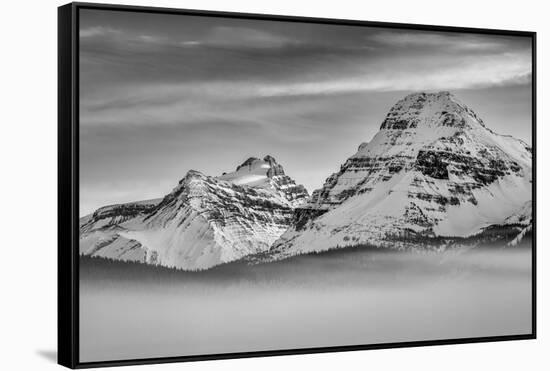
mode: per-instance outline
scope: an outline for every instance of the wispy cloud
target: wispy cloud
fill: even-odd
[[[406,93],[413,91],[452,90],[458,95],[475,96],[495,130],[511,134],[518,122],[528,122],[529,96],[525,94],[531,79],[531,46],[528,39],[474,34],[422,32],[300,23],[270,22],[236,19],[150,15],[114,12],[97,14],[91,11],[81,15],[80,86],[81,163],[82,204],[89,208],[104,201],[112,202],[150,196],[159,190],[153,183],[171,184],[192,167],[213,175],[232,169],[243,156],[273,154],[280,158],[287,170],[310,189],[316,188],[361,141],[369,140],[375,133],[391,105]],[[520,127],[515,133],[528,138]],[[517,106],[511,111],[509,98]],[[498,96],[487,92],[500,92]]]
[[[531,59],[528,44],[518,44],[507,39],[477,35],[398,31],[377,31],[366,34],[354,49],[345,43],[326,43],[321,39],[305,40],[250,27],[216,26],[188,40],[180,40],[180,33],[172,37],[158,34],[136,34],[126,31],[97,26],[82,29],[82,61],[89,64],[92,71],[95,65],[98,71],[88,83],[93,86],[104,75],[103,87],[133,85],[140,81],[155,86],[170,81],[194,92],[200,90],[207,95],[270,96],[316,94],[337,94],[358,91],[385,91],[483,88],[494,85],[516,84],[526,81],[531,71]]]
[[[489,52],[505,48],[509,46],[504,40],[477,35],[469,34],[455,34],[420,31],[415,32],[411,31],[396,30],[394,31],[386,31],[378,32],[368,36],[366,39],[381,44],[394,47],[405,47],[416,48],[420,47],[441,48],[448,50],[456,50],[465,52],[470,51],[481,50],[485,52]]]
[[[93,26],[79,30],[79,34],[81,38],[109,41],[116,41],[120,43],[133,42],[141,42],[145,44],[154,43],[160,46],[182,47],[199,45],[212,47],[257,48],[261,49],[270,48],[278,48],[290,45],[295,45],[299,43],[295,40],[281,35],[247,27],[238,27],[218,26],[201,35],[200,39],[194,40],[178,40],[179,37],[166,37],[162,35],[146,34],[135,34],[119,29],[101,26]]]
[[[285,46],[289,44],[295,44],[296,42],[284,36],[248,27],[234,27],[220,26],[212,29],[212,31],[205,35],[204,40],[205,44],[230,47],[241,47],[245,46],[253,48],[276,48]]]
[[[111,35],[120,33],[120,31],[110,27],[100,26],[92,26],[94,27],[83,28],[85,29],[80,29],[79,34],[80,38],[89,38],[108,35],[111,34]]]
[[[401,91],[479,89],[495,86],[510,86],[529,83],[531,76],[531,58],[523,53],[506,53],[497,55],[430,58],[432,56],[409,57],[406,64],[400,60],[382,59],[371,62],[366,61],[364,66],[336,74],[321,74],[277,81],[257,79],[241,80],[210,80],[173,82],[141,83],[136,82],[106,86],[96,92],[83,94],[81,105],[82,118],[89,125],[116,125],[122,122],[131,122],[137,125],[157,125],[187,122],[200,122],[205,120],[232,117],[236,119],[252,115],[256,108],[255,103],[258,99],[321,95],[326,96],[357,93]],[[269,111],[269,105],[261,110]]]

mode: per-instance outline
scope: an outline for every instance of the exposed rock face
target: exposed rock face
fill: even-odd
[[[285,197],[293,206],[297,206],[306,202],[309,197],[307,190],[301,185],[297,185],[293,179],[286,175],[282,166],[271,156],[267,155],[262,160],[255,157],[248,158],[244,163],[237,167],[236,171],[232,173],[225,173],[218,178],[222,180],[226,180],[239,185],[248,185],[256,188],[260,187],[272,190]]]
[[[244,162],[236,168],[236,173],[244,173],[247,171],[250,173],[259,168],[267,168],[266,177],[272,178],[275,176],[283,176],[285,175],[283,167],[279,164],[276,161],[272,156],[268,155],[262,160],[255,157],[250,157]],[[222,174],[227,176],[227,173]]]
[[[143,213],[147,213],[148,211],[152,210],[159,200],[154,200],[106,206],[99,209],[94,212],[88,222],[81,226],[82,230],[86,230],[90,228],[97,227],[98,223],[102,222],[106,225],[115,225],[124,222],[137,216]]]
[[[272,249],[275,255],[284,256],[361,243],[401,248],[407,245],[403,236],[414,236],[415,240],[441,236],[469,236],[480,232],[485,227],[503,222],[506,217],[515,213],[531,200],[531,166],[532,156],[530,147],[520,140],[492,132],[473,111],[447,92],[431,94],[422,93],[409,95],[394,105],[381,125],[380,130],[369,143],[361,143],[357,153],[345,161],[338,171],[327,178],[322,189],[313,192],[309,208],[324,211],[324,213],[309,212],[313,217],[307,221],[301,218],[299,225],[285,233]]]
[[[162,199],[154,199],[145,201],[106,206],[97,210],[91,215],[81,218],[80,223],[80,239],[79,244],[80,254],[118,259],[132,261],[144,262],[146,259],[147,252],[139,242],[125,238],[118,233],[121,229],[120,225],[125,224],[129,224],[150,212]]]
[[[133,260],[190,270],[206,269],[219,264],[239,259],[247,255],[265,252],[293,222],[295,207],[305,202],[308,197],[307,191],[285,175],[282,167],[269,155],[263,159],[249,158],[232,173],[227,173],[219,177],[212,177],[193,170],[189,171],[172,192],[156,203],[138,206],[131,204],[100,209],[81,223],[81,254]],[[106,215],[110,209],[113,214],[109,223],[97,224],[95,215]]]
[[[272,156],[268,155],[264,157],[263,161],[268,163],[270,167],[267,173],[268,177],[272,178],[276,176],[284,176],[285,174],[282,166],[276,162],[276,161]]]

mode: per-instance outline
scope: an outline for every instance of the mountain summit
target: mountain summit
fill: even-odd
[[[228,181],[234,184],[259,188],[270,189],[281,194],[294,206],[302,204],[309,198],[307,191],[302,185],[298,185],[289,177],[285,173],[282,165],[278,164],[274,157],[267,155],[262,159],[254,157],[250,157],[236,168],[234,172],[221,174],[217,179]]]
[[[380,126],[380,130],[370,142],[361,144],[357,152],[343,163],[338,171],[328,177],[321,189],[314,191],[309,206],[299,209],[295,226],[285,233],[272,249],[273,253],[282,257],[306,252],[327,250],[335,247],[363,244],[399,248],[422,246],[422,241],[437,237],[466,237],[481,233],[492,225],[505,223],[506,218],[519,212],[531,199],[532,160],[531,149],[526,143],[513,137],[496,134],[486,126],[476,113],[448,92],[411,94],[399,101],[392,107]]]
[[[407,96],[396,103],[390,110],[385,119],[381,124],[380,129],[386,129],[401,130],[418,128],[451,127],[459,128],[479,126],[484,126],[482,120],[469,108],[463,104],[453,95],[449,92],[444,91],[437,93],[414,93]]]

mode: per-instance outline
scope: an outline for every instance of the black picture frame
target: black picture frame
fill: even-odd
[[[58,363],[69,368],[84,368],[210,360],[236,358],[257,357],[393,348],[535,339],[537,315],[536,280],[536,100],[536,32],[394,23],[272,15],[148,7],[89,3],[71,3],[58,8]],[[130,359],[83,363],[79,361],[79,288],[78,281],[79,273],[78,254],[79,154],[79,12],[83,9],[90,9],[110,11],[137,12],[204,16],[277,21],[360,26],[403,29],[516,36],[529,37],[532,43],[532,125],[533,177],[532,187],[533,209],[532,299],[532,330],[531,334],[420,341],[297,349],[284,349],[272,351],[262,351],[140,359]]]

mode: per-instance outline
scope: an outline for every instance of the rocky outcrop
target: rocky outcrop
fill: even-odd
[[[267,172],[267,177],[272,178],[278,176],[285,176],[285,174],[282,166],[276,162],[276,161],[272,156],[268,155],[264,157],[263,161],[269,164],[269,168]]]
[[[296,184],[292,178],[286,175],[282,166],[278,164],[274,157],[267,155],[262,159],[251,157],[249,158],[236,168],[235,172],[223,174],[217,178],[222,180],[226,180],[239,185],[248,185],[257,188],[262,188],[269,189],[279,194],[284,197],[294,206],[298,206],[304,203],[309,199],[309,195],[306,189],[301,185]]]
[[[149,200],[124,204],[111,205],[100,208],[90,215],[80,219],[80,231],[79,250],[81,255],[97,256],[130,261],[146,262],[147,251],[139,242],[123,237],[118,233],[124,229],[121,225],[130,224],[148,214],[162,200],[158,199]]]
[[[136,202],[124,204],[118,204],[102,207],[98,209],[80,225],[81,231],[86,231],[90,229],[97,228],[99,224],[104,226],[120,224],[121,223],[134,218],[142,214],[146,214],[153,209],[159,201],[158,199],[148,201]]]

